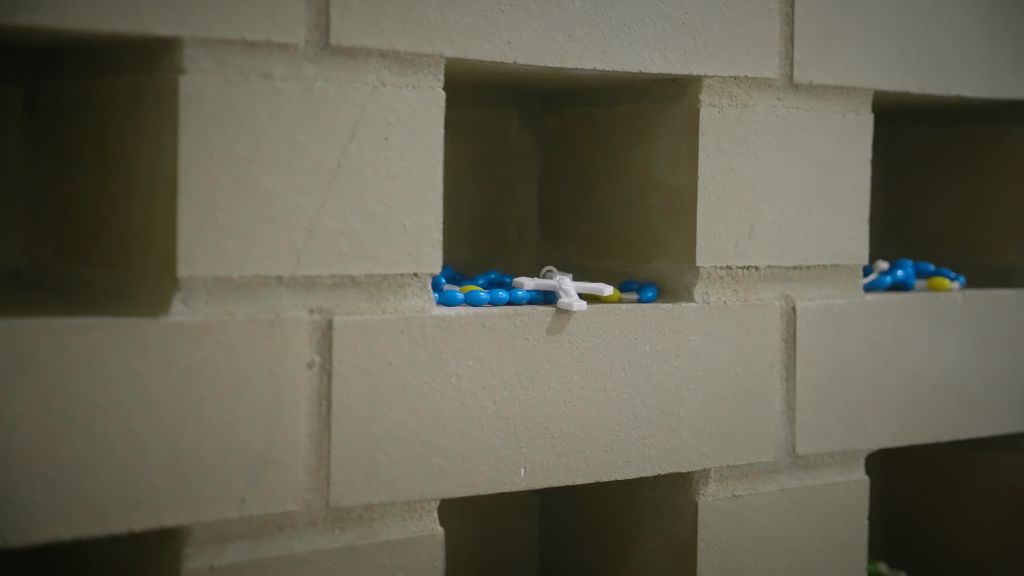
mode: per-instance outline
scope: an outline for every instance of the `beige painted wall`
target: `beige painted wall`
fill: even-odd
[[[442,236],[443,64],[439,59],[390,54],[344,53],[323,54],[194,40],[184,42],[179,90],[178,228],[177,265],[181,278],[220,276],[283,277],[434,273],[441,267]]]
[[[27,545],[297,510],[303,503],[305,486],[307,403],[317,379],[310,321],[304,317],[250,318],[239,319],[61,318],[3,320],[0,328],[0,461],[11,464],[0,479],[0,548]]]
[[[795,426],[797,453],[808,454],[878,449],[884,447],[940,442],[966,438],[1024,432],[1024,392],[1020,375],[1024,369],[1020,343],[1024,340],[1024,290],[968,290],[950,293],[925,292],[872,294],[861,300],[802,302],[796,305]]]
[[[780,377],[779,343],[781,307],[770,303],[721,306],[660,304],[595,304],[584,313],[571,314],[542,307],[507,307],[487,310],[442,308],[433,313],[369,317],[336,317],[333,322],[332,351],[331,503],[340,507],[408,500],[436,499],[648,476],[766,460],[774,457],[775,397]]]
[[[67,293],[39,311],[126,314],[134,295],[171,319],[87,320],[70,316],[2,322],[6,396],[0,404],[0,450],[12,454],[1,540],[12,546],[186,524],[210,548],[186,570],[227,574],[442,573],[444,540],[432,521],[435,499],[530,488],[542,492],[490,497],[460,530],[480,548],[451,552],[452,568],[509,550],[524,567],[557,574],[582,564],[592,573],[693,572],[712,574],[863,574],[867,484],[860,477],[819,483],[835,452],[1018,430],[1017,349],[1019,294],[967,293],[863,299],[855,275],[867,252],[871,93],[795,87],[788,81],[791,54],[812,55],[829,70],[882,70],[898,80],[952,78],[956,93],[1015,94],[1018,74],[965,78],[1017,63],[1018,33],[987,44],[973,17],[933,25],[900,32],[859,51],[858,20],[832,9],[839,30],[817,30],[852,65],[839,67],[826,49],[801,41],[801,0],[643,0],[642,4],[532,0],[315,0],[292,3],[191,0],[158,6],[156,0],[0,1],[4,41],[44,37],[40,29],[182,37],[171,44],[101,41],[51,53],[46,77],[32,80],[27,114],[0,104],[0,118],[26,122],[26,141],[0,133],[0,141],[28,152],[0,177],[23,169],[34,220],[15,235],[38,272],[66,280],[73,297],[110,285],[137,289],[150,272],[171,287],[176,270],[196,295],[210,286],[206,304],[165,310],[147,289],[76,308]],[[698,263],[714,304],[599,305],[576,316],[545,309],[432,309],[424,286],[441,261],[443,239],[449,256],[475,268],[506,266],[528,273],[549,262],[601,280],[633,275],[659,280],[667,290]],[[890,175],[897,193],[929,200],[972,167],[1019,185],[1002,161],[1018,147],[987,133],[921,173],[939,177],[903,185],[902,167]],[[1019,240],[1002,216],[1020,212],[1001,188],[992,204],[962,193],[965,184],[919,225],[970,215],[946,250],[973,245],[995,230],[989,253]],[[445,160],[445,57],[571,68],[549,83],[514,65],[504,87],[468,78],[448,85],[448,153]],[[630,481],[638,476],[739,467],[748,491],[697,500],[697,549],[692,548],[693,507],[677,477]],[[951,139],[918,134],[895,149],[905,168]],[[908,0],[895,9],[880,1],[858,3],[921,25],[924,0]],[[956,65],[960,74],[898,66],[922,53]],[[832,282],[844,299],[809,309],[806,295]],[[408,531],[405,504],[423,499],[425,530]],[[377,516],[374,528],[348,532],[345,517]],[[619,75],[629,72],[682,74],[685,81]],[[1020,270],[1010,252],[991,265],[998,270]],[[923,379],[908,354],[935,371]],[[621,478],[622,483],[549,489]],[[330,305],[353,294],[344,313]]]
[[[728,78],[701,79],[697,233],[697,263],[700,267],[801,266],[848,264],[861,265],[867,259],[870,192],[870,161],[872,132],[871,93],[863,91],[799,87],[775,82]],[[825,282],[807,281],[806,285],[823,286]]]
[[[909,257],[929,260],[967,274],[970,286],[1024,286],[1024,227],[1021,223],[1024,205],[1024,107],[967,107],[908,110],[901,108],[878,111],[875,132],[871,229],[871,258]]]
[[[775,1],[723,0],[635,0],[631,2],[583,2],[540,0],[330,0],[330,42],[334,45],[441,55],[446,57],[555,67],[674,74],[705,74],[771,77],[777,75],[780,55],[780,4]]]
[[[173,2],[158,0],[101,0],[85,3],[74,0],[34,0],[27,2],[16,0],[0,1],[0,23],[10,26],[59,30],[63,31],[115,33],[139,35],[196,36],[254,41],[259,40],[294,43],[302,40],[305,32],[303,3],[274,0],[180,0]]]
[[[1024,77],[1020,73],[1020,58],[1024,50],[1024,38],[1019,31],[1024,17],[1024,5],[1017,0],[826,0],[795,0],[793,70],[797,83],[824,84],[901,92],[998,98],[1024,98]]]
[[[702,500],[698,507],[698,557],[697,576],[718,576],[723,575],[754,576],[771,575],[787,576],[795,574],[842,576],[862,576],[865,572],[868,529],[866,518],[869,496],[869,484],[866,478],[802,485],[798,483],[779,489],[742,493]]]

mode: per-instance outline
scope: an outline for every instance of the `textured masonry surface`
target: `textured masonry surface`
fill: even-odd
[[[429,0],[409,3],[398,0],[364,2],[357,0],[331,0],[331,44],[441,55],[446,57],[552,67],[680,74],[709,74],[774,77],[778,71],[779,6],[772,2],[759,2],[699,0],[683,3],[666,0],[643,0],[627,6],[619,4],[580,4],[534,0],[512,2],[505,0]]]
[[[780,381],[778,346],[770,335],[779,334],[780,309],[774,304],[728,306],[668,305],[595,305],[580,315],[545,309],[454,310],[427,315],[334,319],[331,502],[342,505],[434,498],[610,480],[699,469],[710,466],[772,459],[773,454],[774,396]],[[373,351],[387,349],[387,360],[376,359]]]
[[[869,214],[872,120],[869,92],[783,88],[774,83],[705,79],[701,97],[699,139],[696,264],[700,266],[786,266],[861,263],[867,260],[868,240],[866,223]]]
[[[85,3],[74,0],[35,0],[28,2],[17,0],[3,0],[0,4],[0,22],[8,25],[40,28],[71,32],[136,34],[162,36],[190,36],[251,41],[266,41],[286,43],[300,43],[305,37],[305,10],[302,2],[270,0],[178,0],[170,3],[159,0],[101,0]]]
[[[300,318],[229,320],[176,320],[50,319],[0,322],[0,385],[4,399],[0,407],[0,459],[11,464],[0,482],[4,513],[0,522],[0,539],[6,544],[22,544],[148,529],[298,509],[302,501],[304,402],[314,377],[309,365],[314,355],[307,321]]]
[[[178,271],[183,276],[291,276],[433,272],[440,267],[442,138],[444,106],[440,60],[342,54],[322,62],[275,51],[263,58],[246,51],[208,45],[189,45],[180,87]]]
[[[75,550],[149,550],[156,560],[181,559],[187,574],[453,574],[490,551],[500,565],[558,572],[583,566],[592,574],[862,574],[867,552],[868,483],[862,466],[869,450],[1024,432],[1019,343],[1024,340],[1024,276],[1014,215],[1020,104],[985,99],[1024,99],[1022,5],[1016,1],[654,0],[588,3],[492,0],[133,1],[0,0],[4,71],[0,84],[0,456],[0,546],[7,548],[81,540]],[[425,287],[444,259],[528,268],[563,259],[587,275],[643,274],[664,283],[667,302],[648,306],[597,305],[574,317],[547,308],[434,310]],[[1015,289],[863,297],[858,266],[900,246],[958,259],[988,285]],[[960,224],[945,242],[926,241],[950,217]],[[445,533],[439,500],[464,515]],[[35,280],[57,289],[30,303]],[[1020,447],[1009,441],[1000,457],[1012,462]]]
[[[867,478],[859,480],[789,488],[780,490],[742,494],[698,502],[698,521],[697,574],[703,576],[726,574],[745,575],[765,574],[826,573],[841,576],[856,576],[864,573],[867,550],[867,521],[868,483]]]
[[[1020,384],[1024,361],[1019,348],[1024,339],[1024,293],[1019,291],[970,290],[960,294],[878,294],[858,302],[829,301],[797,304],[796,391],[796,446],[799,453],[813,453],[862,450],[1020,432],[1024,431],[1024,389]]]
[[[1024,51],[1024,39],[1019,32],[1024,16],[1024,5],[1014,0],[911,0],[893,3],[882,0],[847,2],[840,0],[795,0],[794,78],[797,82],[927,94],[1018,99],[1024,97],[1024,77],[1020,73],[1020,56]]]

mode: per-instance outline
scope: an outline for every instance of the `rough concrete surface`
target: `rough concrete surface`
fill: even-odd
[[[864,478],[859,480],[754,493],[724,498],[698,501],[698,522],[697,574],[701,576],[746,576],[809,574],[828,574],[838,576],[859,576],[865,573],[868,532],[867,522],[869,482]]]
[[[295,43],[303,41],[306,29],[305,3],[297,1],[281,2],[277,0],[177,0],[171,3],[160,0],[96,0],[86,3],[75,0],[2,0],[0,4],[0,25],[78,32],[165,36],[190,36],[238,40]]]
[[[231,320],[7,320],[0,323],[0,385],[5,400],[0,404],[0,460],[9,464],[0,482],[0,544],[18,545],[163,527],[298,509],[302,502],[304,400],[314,382],[312,337],[307,321],[297,318]]]
[[[740,80],[731,84],[721,79],[704,82],[701,93],[696,231],[696,260],[697,266],[862,264],[867,259],[871,163],[872,121],[870,95],[863,92],[815,91]]]
[[[443,117],[444,103],[438,60],[420,59],[419,66],[400,56],[392,60],[334,53],[311,62],[302,57],[271,52],[261,61],[261,51],[198,45],[187,50],[186,72],[180,79],[178,270],[181,276],[310,275],[436,272],[441,263]]]
[[[781,315],[776,304],[713,306],[683,305],[594,305],[587,312],[574,314],[542,308],[464,309],[417,315],[335,319],[332,383],[331,504],[340,506],[485,493],[590,482],[684,471],[719,465],[771,459],[780,364],[778,341]]]
[[[854,87],[887,91],[994,98],[1024,98],[1024,77],[1020,73],[1020,57],[1024,50],[1024,38],[1019,31],[1024,18],[1024,5],[1015,0],[905,0],[898,2],[867,0],[852,2],[841,0],[795,0],[794,75],[796,82]]]
[[[423,0],[412,3],[395,0],[331,0],[330,41],[335,45],[443,55],[447,57],[556,67],[656,73],[730,75],[773,77],[778,71],[779,15],[777,2],[760,2],[699,0],[683,3],[666,0],[646,0],[630,3],[609,2],[580,4],[571,2],[488,0]]]
[[[1024,363],[1019,347],[1024,338],[1024,291],[970,290],[960,293],[893,293],[874,295],[859,301],[827,301],[797,304],[796,389],[796,449],[801,454],[853,450],[872,450],[885,447],[962,439],[1024,431],[1024,389],[1020,385]]]

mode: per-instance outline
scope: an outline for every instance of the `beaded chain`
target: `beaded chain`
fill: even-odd
[[[945,267],[938,267],[933,263],[922,260],[915,261],[907,258],[899,258],[891,262],[884,260],[878,260],[864,267],[862,285],[865,292],[926,290],[933,291],[952,291],[966,288],[967,280],[965,276]]]
[[[439,274],[432,277],[431,283],[435,304],[450,307],[456,307],[464,304],[475,307],[514,305],[554,305],[557,301],[557,295],[554,291],[528,290],[514,287],[512,275],[493,269],[481,274],[468,276],[461,274],[450,265],[445,265]],[[642,282],[634,280],[627,280],[620,283],[610,296],[584,296],[588,301],[613,303],[617,302],[648,303],[656,301],[659,294],[657,286],[652,282]]]

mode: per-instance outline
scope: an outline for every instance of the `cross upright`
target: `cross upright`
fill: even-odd
[[[588,304],[579,297],[579,293],[601,296],[610,296],[613,292],[613,287],[607,284],[588,282],[573,282],[572,274],[558,270],[553,266],[546,266],[540,272],[539,277],[518,277],[513,280],[513,286],[528,290],[535,290],[554,291],[558,294],[557,308],[574,312],[586,310]]]

